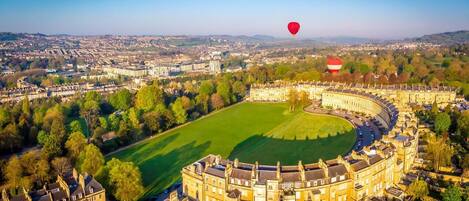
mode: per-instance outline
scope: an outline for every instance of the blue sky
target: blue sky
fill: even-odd
[[[294,1],[258,0],[109,0],[0,0],[0,31],[21,32],[37,32],[49,34],[68,34],[85,35],[108,34],[124,34],[139,35],[144,34],[167,35],[201,35],[214,34],[247,35],[262,34],[283,37],[288,37],[286,26],[289,21],[298,21],[302,25],[298,37],[352,36],[376,38],[394,38],[411,37],[440,32],[460,30],[469,30],[469,0],[440,1],[424,0],[298,0]]]

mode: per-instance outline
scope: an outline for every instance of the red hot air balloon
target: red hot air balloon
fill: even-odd
[[[288,29],[290,33],[294,36],[297,34],[300,28],[300,24],[297,22],[291,22],[289,23],[288,24]]]
[[[327,65],[329,73],[334,74],[338,73],[342,66],[342,62],[340,58],[332,56],[328,56],[327,59]]]

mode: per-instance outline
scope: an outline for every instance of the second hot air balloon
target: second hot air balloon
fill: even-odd
[[[287,27],[288,27],[289,32],[293,35],[291,36],[295,36],[298,32],[300,28],[300,24],[297,22],[289,22]]]

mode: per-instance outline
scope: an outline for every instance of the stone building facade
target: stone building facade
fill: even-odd
[[[105,190],[100,183],[95,180],[91,175],[85,174],[84,175],[80,174],[75,170],[74,169],[72,173],[62,176],[59,175],[56,182],[45,185],[42,189],[38,189],[33,191],[28,191],[23,188],[23,192],[21,192],[15,196],[9,196],[5,189],[2,191],[2,195],[0,201],[106,201]]]
[[[289,166],[279,163],[275,166],[268,165],[243,163],[237,160],[228,160],[216,155],[209,155],[182,169],[183,191],[188,198],[207,201],[230,200],[249,200],[262,201],[295,200],[305,201],[316,200],[320,201],[335,200],[339,201],[352,200],[365,200],[375,197],[386,197],[403,199],[404,194],[400,187],[400,182],[405,173],[409,172],[416,157],[418,146],[418,121],[408,104],[428,104],[435,101],[441,104],[453,103],[457,94],[454,89],[446,88],[429,88],[423,89],[410,86],[390,87],[366,86],[354,86],[337,83],[304,83],[298,84],[255,86],[251,87],[249,101],[286,101],[289,90],[294,89],[308,92],[311,99],[320,100],[322,106],[356,112],[375,118],[386,128],[382,138],[372,144],[361,149],[333,159],[324,161],[320,159],[317,163],[305,164],[299,161],[297,165]]]

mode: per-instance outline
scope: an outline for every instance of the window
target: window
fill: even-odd
[[[336,177],[332,177],[331,180],[332,184],[334,182],[336,182]]]
[[[75,201],[76,200],[76,196],[74,194],[72,197],[72,201]]]
[[[78,193],[78,198],[81,199],[82,198],[82,194],[80,193]]]

